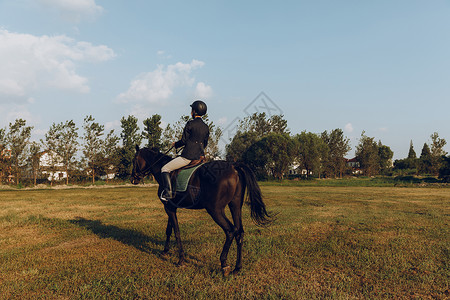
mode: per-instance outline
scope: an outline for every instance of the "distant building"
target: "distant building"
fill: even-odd
[[[64,168],[64,165],[60,161],[62,160],[60,156],[53,151],[49,150],[50,151],[44,151],[41,155],[39,160],[39,164],[41,172],[46,176],[49,181],[57,181],[62,180],[67,178],[67,173]]]
[[[306,169],[300,168],[300,165],[298,164],[293,164],[289,166],[288,175],[295,176],[295,175],[299,176],[300,175],[304,175],[302,176],[308,175],[312,175],[312,171],[310,171],[309,174],[308,173],[308,171]]]
[[[355,158],[350,159],[346,159],[346,163],[347,167],[351,168],[353,174],[357,175],[358,174],[362,174],[362,171],[360,167],[360,162]]]

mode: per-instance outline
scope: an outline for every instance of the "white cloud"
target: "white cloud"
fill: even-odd
[[[344,131],[348,133],[352,133],[354,129],[353,128],[352,124],[351,123],[347,123],[344,128]]]
[[[0,28],[0,100],[14,98],[23,100],[28,98],[33,91],[48,88],[54,88],[86,93],[90,90],[87,79],[76,73],[77,62],[99,62],[111,59],[115,56],[113,50],[103,45],[95,46],[87,42],[78,42],[64,35],[56,36],[36,36],[29,34],[14,33]]]
[[[40,3],[49,8],[57,10],[61,15],[65,19],[71,22],[75,22],[77,23],[86,18],[91,19],[95,18],[103,12],[103,8],[96,4],[95,0],[39,0]]]
[[[202,82],[198,82],[196,88],[195,95],[198,99],[199,98],[203,99],[211,97],[213,94],[213,92],[211,86],[207,85],[206,84]]]
[[[192,86],[195,82],[195,78],[191,74],[193,70],[203,67],[204,62],[196,60],[192,60],[192,62],[187,64],[179,62],[175,64],[166,66],[160,65],[154,71],[141,74],[131,82],[128,90],[118,96],[118,101],[125,103],[137,101],[142,101],[154,104],[161,104],[161,101],[168,99],[173,94],[174,90],[180,87]]]

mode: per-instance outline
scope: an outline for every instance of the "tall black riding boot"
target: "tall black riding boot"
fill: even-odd
[[[164,188],[161,194],[160,199],[163,201],[167,201],[173,198],[172,195],[172,191],[170,174],[167,172],[162,172],[161,175],[162,175],[163,183]]]

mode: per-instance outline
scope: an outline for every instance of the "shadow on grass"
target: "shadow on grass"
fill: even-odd
[[[129,245],[143,252],[156,255],[160,255],[162,251],[164,245],[164,241],[162,241],[157,238],[153,238],[146,235],[138,231],[130,229],[125,229],[112,225],[104,225],[101,221],[97,220],[90,220],[80,217],[73,220],[68,221],[73,224],[84,228],[90,231],[95,234],[101,238],[110,238],[120,242],[126,245]],[[159,249],[149,247],[149,243],[159,245],[162,247]]]

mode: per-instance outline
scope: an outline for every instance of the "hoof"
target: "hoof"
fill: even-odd
[[[231,272],[231,267],[229,266],[225,266],[227,267],[223,267],[222,270],[223,274],[225,277],[229,276]]]
[[[240,272],[241,268],[235,268],[232,272],[233,275],[238,274]]]
[[[167,258],[167,257],[169,253],[169,251],[164,251],[160,253],[160,257],[163,258]]]

